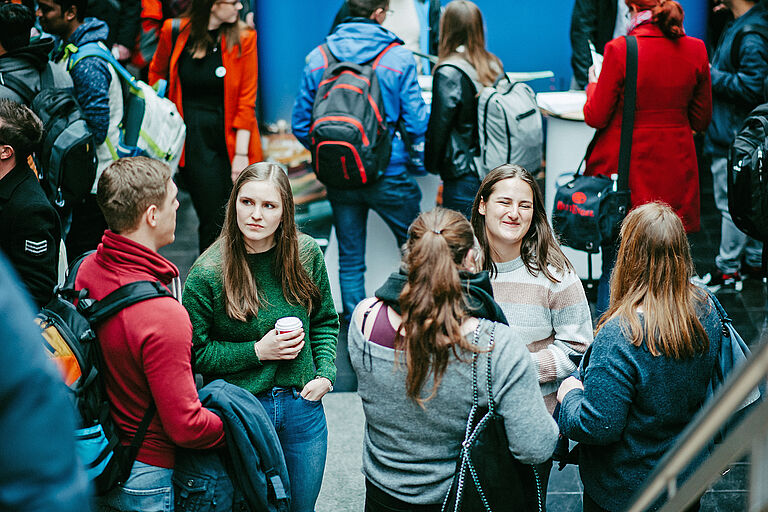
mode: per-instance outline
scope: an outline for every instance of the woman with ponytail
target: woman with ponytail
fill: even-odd
[[[559,432],[538,391],[536,371],[523,341],[507,325],[503,313],[493,299],[487,272],[475,273],[482,267],[482,251],[477,245],[469,222],[461,213],[437,207],[419,216],[410,227],[401,271],[392,275],[373,297],[362,301],[354,312],[348,335],[349,354],[356,373],[366,419],[363,462],[363,471],[366,477],[366,512],[391,511],[439,511],[454,473],[472,401],[472,355],[479,353],[478,368],[485,368],[487,357],[491,358],[492,389],[498,413],[503,416],[510,451],[520,461],[533,464],[548,460],[554,449]],[[480,406],[488,405],[488,397],[481,370]]]
[[[683,28],[683,8],[675,0],[625,0],[632,14],[628,35],[637,38],[638,52],[637,91],[629,173],[632,207],[660,199],[669,204],[681,218],[688,233],[698,231],[700,226],[698,165],[692,133],[704,131],[711,120],[712,104],[709,65],[705,45],[701,40],[685,35]],[[621,37],[606,43],[602,70],[597,78],[594,67],[590,69],[584,114],[587,124],[598,129],[591,151],[587,156],[586,175],[611,175],[617,173],[622,122],[626,72],[626,38]],[[603,245],[603,276],[600,282],[597,309],[600,314],[607,309],[609,296],[608,279],[615,260],[616,240]]]

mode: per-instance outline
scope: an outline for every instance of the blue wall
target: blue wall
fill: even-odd
[[[279,119],[289,120],[294,97],[297,92],[306,54],[321,42],[328,32],[341,0],[256,0],[256,14],[259,44],[259,93],[263,122],[273,122]],[[508,71],[552,70],[555,74],[555,78],[535,81],[530,84],[538,91],[567,89],[571,79],[569,30],[571,13],[574,0],[475,0],[483,12],[487,27],[489,49],[501,58]],[[704,38],[708,11],[708,0],[679,0],[686,12],[685,28],[688,35]]]

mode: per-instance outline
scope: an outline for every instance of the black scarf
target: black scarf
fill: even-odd
[[[468,311],[472,316],[486,319],[508,325],[505,315],[493,297],[493,293],[488,272],[471,273],[466,271],[460,271],[460,277],[468,304]],[[401,315],[399,300],[400,294],[407,281],[407,274],[401,271],[391,274],[385,283],[375,292],[375,296],[380,299]]]

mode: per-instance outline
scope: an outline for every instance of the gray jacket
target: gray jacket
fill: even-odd
[[[363,455],[363,473],[374,484],[396,498],[414,504],[433,504],[442,502],[453,477],[472,401],[471,364],[455,360],[449,364],[435,396],[421,407],[406,396],[405,383],[406,370],[404,361],[395,367],[395,351],[365,340],[355,320],[350,325],[348,340],[350,357],[358,379],[358,392],[362,399],[366,421]],[[503,416],[510,450],[521,462],[538,463],[548,460],[553,453],[559,432],[555,421],[547,411],[538,384],[537,375],[525,343],[506,325],[496,323],[492,365],[493,391],[498,413]],[[481,354],[478,360],[480,403],[487,405],[485,368],[487,355]],[[478,346],[487,347],[493,322],[482,320]],[[433,383],[428,379],[424,384],[423,396],[428,396]],[[471,361],[468,353],[464,360]]]

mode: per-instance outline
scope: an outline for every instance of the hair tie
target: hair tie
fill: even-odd
[[[443,230],[439,230],[433,229],[432,232],[438,235],[442,235]]]

